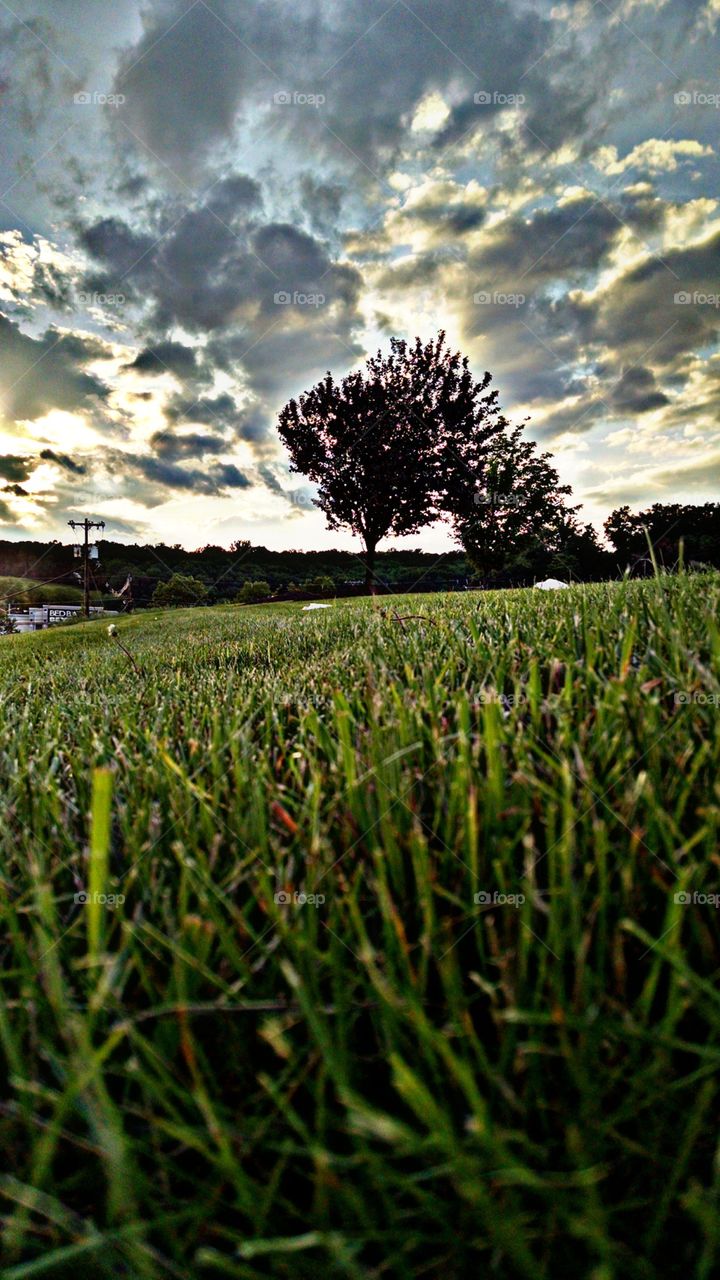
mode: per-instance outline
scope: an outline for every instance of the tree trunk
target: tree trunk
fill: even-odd
[[[374,571],[376,548],[376,544],[370,544],[366,542],[365,551],[365,565],[366,569],[365,578],[365,588],[366,592],[372,595],[376,595],[376,588]]]

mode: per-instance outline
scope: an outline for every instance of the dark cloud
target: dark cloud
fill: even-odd
[[[702,244],[669,250],[661,257],[650,257],[639,266],[626,272],[590,311],[592,333],[609,347],[637,363],[651,347],[653,364],[663,363],[671,367],[678,357],[716,342],[720,328],[720,308],[713,300],[720,292],[720,232]]]
[[[257,224],[240,219],[233,228],[218,218],[209,202],[197,207],[178,214],[176,207],[164,216],[169,225],[156,236],[132,230],[116,218],[104,219],[82,231],[84,245],[104,269],[101,276],[89,276],[86,281],[110,293],[132,290],[137,301],[152,309],[151,326],[164,331],[176,323],[193,332],[203,333],[236,325],[267,327],[270,317],[277,325],[284,322],[280,299],[323,295],[323,304],[354,308],[362,283],[357,269],[332,261],[323,245],[309,234],[287,223]]]
[[[238,409],[235,401],[229,393],[222,393],[215,396],[203,396],[196,398],[180,395],[173,397],[168,403],[165,409],[165,416],[170,423],[184,422],[208,425],[232,426],[238,416]]]
[[[141,497],[149,506],[165,500],[166,495],[158,494],[157,490],[174,490],[209,496],[217,496],[224,490],[250,487],[251,481],[233,464],[213,462],[205,467],[183,467],[174,462],[156,456],[119,453],[109,460],[110,471],[119,472],[127,477],[126,490],[129,496]],[[145,488],[138,491],[133,484],[133,475],[150,483],[150,489]]]
[[[43,460],[52,462],[62,469],[77,475],[84,475],[87,469],[85,465],[76,461],[67,455],[58,453],[49,448],[42,450],[39,456]]]
[[[0,456],[0,477],[11,482],[20,482],[28,480],[36,464],[34,458],[12,455]]]
[[[584,273],[594,271],[611,248],[622,229],[622,225],[610,208],[589,196],[560,207],[536,210],[530,219],[517,216],[505,219],[479,253],[471,257],[469,265],[475,274],[491,285],[515,286],[520,289],[522,280],[526,293],[532,285],[558,279],[576,278]]]
[[[645,367],[638,366],[625,371],[613,390],[612,395],[613,401],[620,411],[642,413],[662,407],[669,403],[668,397],[658,388],[653,371]]]
[[[79,232],[80,242],[93,258],[112,267],[114,280],[119,284],[130,273],[142,277],[147,268],[147,259],[156,244],[156,237],[150,232],[136,232],[117,216],[103,218],[91,225],[82,227]]]
[[[179,434],[170,431],[156,432],[150,439],[149,445],[163,461],[173,463],[185,459],[197,458],[205,455],[226,452],[227,443],[220,437],[206,433],[190,432]]]
[[[178,374],[182,378],[191,376],[197,371],[197,358],[195,350],[179,342],[165,341],[142,349],[131,363],[124,367],[129,370],[155,375],[167,372]]]
[[[208,443],[206,451],[213,451],[209,443],[214,440],[218,446],[216,452],[227,450],[232,443],[240,441],[250,445],[257,454],[276,447],[269,410],[259,403],[240,407],[229,393],[224,392],[214,396],[203,396],[196,398],[180,395],[173,397],[165,407],[165,418],[174,428],[179,424],[190,426],[199,424],[213,429],[215,434],[191,433],[181,436],[159,431],[153,439],[160,441],[169,440],[195,440]],[[209,360],[217,362],[218,367],[230,369],[236,366],[232,356],[225,348],[210,347]]]
[[[0,377],[4,386],[3,406],[6,417],[17,420],[38,418],[53,408],[80,411],[95,407],[107,397],[108,387],[96,377],[84,371],[82,365],[97,356],[97,345],[94,340],[85,338],[80,335],[62,334],[52,328],[36,339],[24,334],[18,325],[0,313]]]

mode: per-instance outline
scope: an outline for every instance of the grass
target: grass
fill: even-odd
[[[0,1109],[5,1280],[35,1277],[402,1277],[660,1278],[716,1276],[720,1249],[718,909],[705,898],[718,892],[720,793],[720,574],[581,588],[347,602],[310,614],[296,604],[135,615],[117,625],[135,667],[100,623],[0,640],[3,929],[0,987],[0,1053],[6,1074]]]
[[[6,602],[38,605],[44,603],[81,603],[83,596],[82,590],[77,587],[45,583],[29,578],[0,575],[0,602],[4,609]],[[93,599],[97,598],[97,593],[93,592]]]

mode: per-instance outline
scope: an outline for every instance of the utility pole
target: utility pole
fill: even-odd
[[[105,521],[95,522],[91,521],[86,518],[82,522],[70,521],[68,523],[73,530],[80,529],[84,531],[83,559],[84,561],[84,613],[86,618],[89,618],[90,612],[89,571],[89,531],[94,528],[101,529],[105,529]]]

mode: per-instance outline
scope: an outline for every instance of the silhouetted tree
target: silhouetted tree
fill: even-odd
[[[621,568],[635,571],[649,560],[649,539],[658,562],[668,568],[674,568],[680,559],[680,545],[682,541],[685,564],[700,563],[720,568],[720,504],[709,502],[699,505],[665,504],[656,503],[644,511],[632,513],[628,505],[615,509],[604,524],[605,533],[617,552]]]
[[[364,370],[351,373],[336,384],[331,374],[280,412],[279,433],[291,455],[293,471],[301,472],[318,486],[317,505],[325,513],[329,529],[347,527],[362,539],[365,552],[366,588],[373,590],[376,547],[385,536],[411,534],[438,517],[437,497],[441,484],[442,441],[445,430],[459,434],[474,421],[477,401],[485,387],[474,382],[466,358],[447,349],[444,332],[436,340],[423,345],[418,337],[412,345],[393,337],[389,356],[378,354],[367,361]]]
[[[539,453],[534,443],[524,438],[522,426],[510,427],[499,411],[495,395],[488,404],[487,397],[479,402],[480,411],[468,430],[447,432],[444,444],[445,482],[440,505],[451,518],[455,534],[470,560],[484,576],[503,575],[515,568],[526,578],[531,573],[531,565],[559,551],[571,528],[577,531],[573,510],[564,506],[564,497],[571,492],[569,485],[561,485],[548,453]]]

